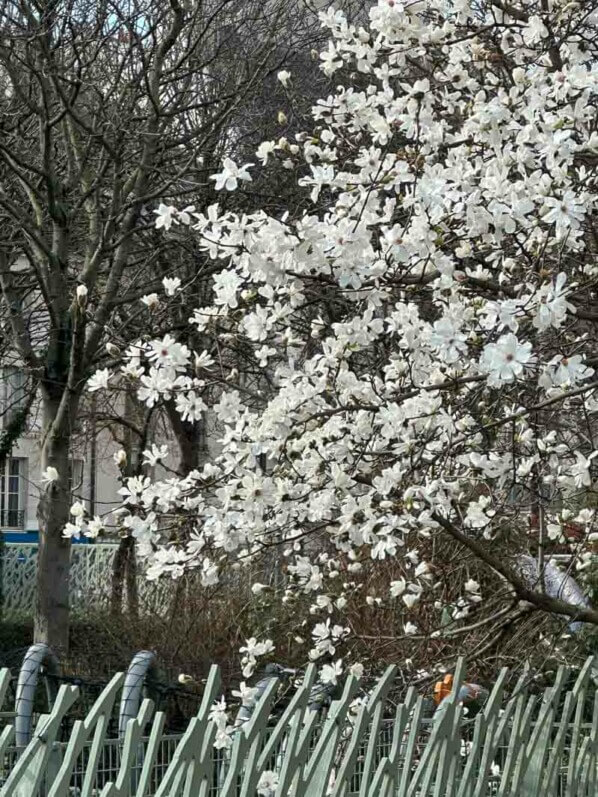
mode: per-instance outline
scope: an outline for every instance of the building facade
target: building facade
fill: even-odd
[[[41,488],[41,471],[39,453],[39,431],[33,423],[12,447],[10,455],[0,465],[0,529],[6,542],[38,542],[38,531],[37,508]],[[72,501],[80,501],[90,513],[102,516],[119,504],[120,473],[113,458],[118,446],[104,430],[94,440],[84,435],[74,448],[71,463],[72,476],[71,481]],[[88,542],[88,540],[73,540],[73,542]]]

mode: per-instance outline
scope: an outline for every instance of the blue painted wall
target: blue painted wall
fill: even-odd
[[[26,530],[22,531],[2,531],[3,538],[6,542],[23,543],[33,543],[37,544],[39,539],[39,534],[37,530]],[[82,539],[73,538],[71,543],[78,544],[90,544],[93,542],[88,538],[80,538]]]

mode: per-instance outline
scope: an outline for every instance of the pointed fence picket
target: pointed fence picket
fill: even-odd
[[[124,736],[108,738],[109,723],[125,677],[118,673],[107,685],[86,717],[73,725],[68,742],[59,741],[63,720],[78,697],[77,687],[62,686],[49,713],[40,717],[28,746],[14,750],[14,727],[9,722],[0,733],[1,797],[256,797],[418,797],[595,797],[598,785],[598,695],[594,688],[595,666],[590,658],[579,673],[572,688],[566,689],[571,672],[561,667],[553,684],[541,694],[528,694],[529,673],[525,671],[511,693],[507,694],[508,671],[502,669],[486,702],[473,722],[466,720],[458,696],[465,669],[462,661],[456,669],[452,691],[431,720],[424,716],[424,700],[410,688],[399,705],[391,708],[388,697],[396,671],[391,666],[365,698],[355,702],[360,682],[350,677],[324,717],[308,708],[309,694],[318,674],[312,664],[277,722],[270,719],[277,689],[274,679],[264,692],[250,719],[232,732],[230,748],[215,751],[216,728],[209,711],[221,688],[218,667],[211,668],[200,706],[183,735],[173,738],[164,734],[165,718],[146,698],[135,717],[128,721]],[[6,670],[0,671],[0,700],[5,697],[10,676]],[[260,778],[269,771],[269,792]]]

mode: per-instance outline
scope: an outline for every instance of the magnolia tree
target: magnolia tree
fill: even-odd
[[[199,249],[219,264],[210,304],[196,308],[191,322],[214,349],[194,352],[174,337],[138,341],[120,370],[97,378],[114,387],[133,379],[139,400],[150,406],[174,399],[182,418],[196,419],[213,412],[220,429],[220,455],[183,479],[131,478],[123,490],[123,520],[146,558],[150,578],[198,569],[205,585],[214,584],[229,565],[237,566],[276,546],[284,551],[284,601],[306,599],[312,615],[310,658],[339,657],[351,633],[343,612],[356,595],[376,607],[393,602],[400,608],[393,636],[416,641],[444,638],[476,625],[491,633],[526,610],[598,625],[598,610],[546,588],[544,575],[555,547],[570,552],[583,579],[595,537],[594,468],[598,380],[594,375],[598,280],[596,214],[598,14],[591,5],[548,0],[513,3],[379,0],[369,11],[369,28],[350,25],[340,11],[321,14],[332,38],[321,57],[323,71],[339,85],[313,109],[313,129],[292,141],[263,142],[252,165],[225,159],[214,183],[220,191],[249,190],[258,170],[295,170],[312,203],[308,212],[273,217],[258,208],[252,215],[160,205],[156,226],[188,225]],[[218,348],[235,345],[249,366],[242,380],[233,375],[209,405],[206,398],[223,378]],[[467,557],[449,602],[439,576],[439,551],[452,549]],[[386,594],[369,595],[360,585],[360,575],[391,560],[396,566]],[[272,643],[253,639],[244,648],[246,675]],[[86,533],[85,518],[79,517],[66,533]],[[171,533],[182,518],[193,531],[185,536]],[[342,667],[328,664],[325,678],[334,681]],[[181,290],[171,281],[164,293]]]

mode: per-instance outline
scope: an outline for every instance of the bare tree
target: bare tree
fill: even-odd
[[[293,30],[303,12],[293,4],[211,0],[194,4],[170,0],[101,0],[95,3],[78,0],[6,0],[0,4],[0,64],[2,137],[0,143],[0,211],[4,232],[0,255],[0,285],[11,338],[4,343],[3,362],[14,361],[24,370],[31,393],[38,390],[42,405],[41,468],[57,477],[47,483],[38,510],[40,533],[35,638],[65,650],[68,644],[68,578],[70,549],[62,531],[69,516],[69,454],[85,384],[91,373],[106,361],[105,343],[114,335],[121,341],[136,331],[135,319],[144,309],[138,298],[151,291],[156,274],[151,265],[163,252],[154,242],[151,208],[161,197],[183,201],[205,183],[224,142],[238,133],[230,123],[237,109],[252,97],[263,76],[276,72],[293,47]],[[287,49],[280,46],[280,29],[287,33]],[[229,59],[228,69],[217,68]]]

